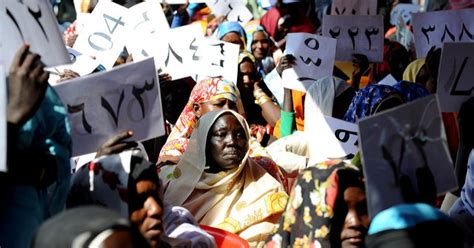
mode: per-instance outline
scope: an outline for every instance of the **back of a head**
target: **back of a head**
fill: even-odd
[[[437,209],[427,204],[417,203],[419,204],[401,204],[385,210],[379,213],[372,221],[369,231],[369,235],[366,240],[366,246],[369,248],[381,248],[402,247],[406,248],[425,247],[463,247],[463,240],[462,233],[458,227],[449,219],[449,217]]]
[[[40,227],[32,241],[31,248],[43,248],[76,247],[87,247],[98,237],[107,231],[125,231],[132,234],[132,227],[128,219],[123,217],[118,213],[101,207],[93,206],[87,206],[70,209],[55,216],[48,220]]]

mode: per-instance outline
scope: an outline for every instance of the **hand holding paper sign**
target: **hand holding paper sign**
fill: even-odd
[[[9,123],[12,123],[20,127],[34,114],[39,107],[48,86],[48,81],[49,73],[44,71],[44,66],[39,55],[29,52],[30,45],[23,45],[16,53],[11,65],[8,80],[8,99],[7,118]]]
[[[284,70],[282,74],[283,87],[305,92],[318,78],[332,75],[334,63],[336,47],[336,41],[335,39],[304,33],[291,33],[287,35],[286,54],[292,54],[295,59],[295,64],[291,68]]]
[[[51,10],[51,6],[49,1],[18,1],[2,0],[0,3],[0,35],[2,39],[0,42],[0,60],[9,68],[15,53],[23,43],[29,43],[32,52],[40,54],[44,63],[48,66],[52,66],[69,63],[69,59],[54,15]]]
[[[164,127],[159,86],[152,58],[143,61],[124,65],[111,71],[98,73],[75,79],[63,84],[57,84],[55,88],[67,108],[72,127],[73,147],[73,155],[80,155],[93,152],[110,137],[125,130],[133,130],[137,140],[141,140],[156,137],[164,134]]]
[[[137,142],[131,141],[125,141],[125,140],[130,138],[134,135],[132,131],[126,131],[121,133],[114,136],[108,140],[98,149],[96,154],[96,158],[113,154],[118,154],[124,151],[132,148],[137,146]]]

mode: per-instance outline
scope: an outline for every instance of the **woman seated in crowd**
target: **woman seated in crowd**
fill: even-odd
[[[177,164],[186,150],[188,145],[189,138],[199,118],[210,111],[220,109],[230,109],[236,111],[241,115],[245,115],[239,91],[235,85],[229,81],[221,79],[205,79],[196,84],[192,91],[188,101],[169,136],[166,143],[161,150],[157,165],[168,164]],[[283,175],[279,168],[271,159],[264,149],[253,136],[250,140],[249,156],[253,158],[262,167],[278,180],[287,185],[286,179]]]
[[[261,77],[265,78],[265,76],[275,68],[275,63],[272,54],[275,49],[275,45],[266,32],[262,26],[253,22],[249,22],[245,27],[248,42],[247,47],[247,51],[251,52],[255,59],[256,60],[257,70]]]
[[[280,109],[279,104],[275,103],[271,93],[256,70],[255,58],[249,52],[243,51],[239,57],[239,66],[237,86],[242,97],[243,107],[244,107],[246,119],[250,126],[252,131],[251,135],[258,138],[257,139],[263,146],[267,143],[269,136],[269,132],[267,132],[267,127],[273,128],[280,115]]]
[[[364,247],[364,241],[369,226],[369,222],[364,182],[362,174],[356,167],[346,164],[339,160],[334,160],[317,164],[302,171],[290,196],[286,209],[279,222],[276,231],[268,238],[267,247],[286,247],[290,246],[313,247]]]
[[[283,186],[249,157],[249,129],[245,120],[236,112],[228,110],[219,110],[210,112],[201,117],[194,130],[185,153],[177,165],[162,167],[160,174],[165,190],[164,199],[175,205],[181,205],[188,209],[201,224],[220,228],[239,235],[251,243],[257,243],[264,240],[274,227],[274,224],[282,212],[287,201],[287,196]]]

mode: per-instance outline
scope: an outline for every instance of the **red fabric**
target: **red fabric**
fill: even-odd
[[[457,118],[457,113],[442,113],[442,117],[444,125],[447,138],[448,146],[451,157],[453,159],[453,163],[456,159],[456,157],[459,145],[458,129]]]
[[[453,10],[459,9],[474,8],[474,1],[472,0],[450,0],[449,2],[448,9]]]
[[[263,26],[265,30],[271,37],[275,38],[277,33],[278,21],[281,17],[280,11],[276,8],[271,8],[260,20],[260,24]],[[299,15],[295,22],[289,29],[289,33],[297,32],[314,33],[316,32],[316,28],[308,17],[302,14],[303,15]]]

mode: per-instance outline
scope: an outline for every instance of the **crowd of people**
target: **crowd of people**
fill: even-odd
[[[24,44],[18,49],[7,73],[7,137],[0,137],[7,140],[7,172],[0,172],[0,247],[223,247],[223,237],[237,247],[470,247],[474,244],[474,132],[474,98],[468,99],[457,113],[441,113],[452,165],[459,187],[441,197],[428,187],[426,195],[418,196],[386,209],[374,216],[369,216],[367,186],[360,152],[351,156],[315,161],[310,160],[311,140],[320,137],[307,137],[311,130],[318,129],[313,116],[320,114],[353,123],[437,93],[438,74],[442,50],[432,48],[425,57],[416,59],[413,39],[401,39],[396,26],[390,24],[390,10],[398,4],[412,1],[378,1],[378,13],[384,15],[385,37],[382,63],[369,63],[366,54],[352,54],[353,62],[335,62],[333,75],[317,79],[305,93],[283,87],[283,71],[295,66],[297,58],[284,54],[287,34],[298,32],[317,34],[321,32],[323,16],[330,13],[332,1],[288,0],[271,1],[271,6],[262,7],[262,1],[245,0],[246,5],[255,18],[244,25],[213,14],[205,3],[189,3],[178,5],[161,4],[172,29],[195,22],[205,23],[207,35],[240,46],[237,82],[224,78],[212,78],[199,81],[186,93],[173,94],[175,106],[163,102],[166,135],[145,141],[134,140],[134,130],[127,130],[109,138],[97,151],[94,158],[71,168],[72,144],[71,131],[66,108],[52,86],[48,82],[49,74],[39,55],[30,51],[30,44]],[[62,0],[51,3],[64,34],[64,44],[71,48],[80,34],[76,27],[76,12],[92,12],[98,0],[73,1]],[[425,0],[416,2],[426,12],[449,9],[473,8],[474,0]],[[77,72],[66,70],[59,73],[59,84],[81,77]],[[160,84],[163,90],[174,79],[164,70],[159,70]],[[115,65],[133,63],[133,56],[124,49]],[[398,82],[391,86],[377,83],[390,74]],[[142,1],[114,0],[118,4],[129,7]],[[124,169],[124,163],[130,164],[129,170]],[[99,66],[93,73],[104,70]]]

